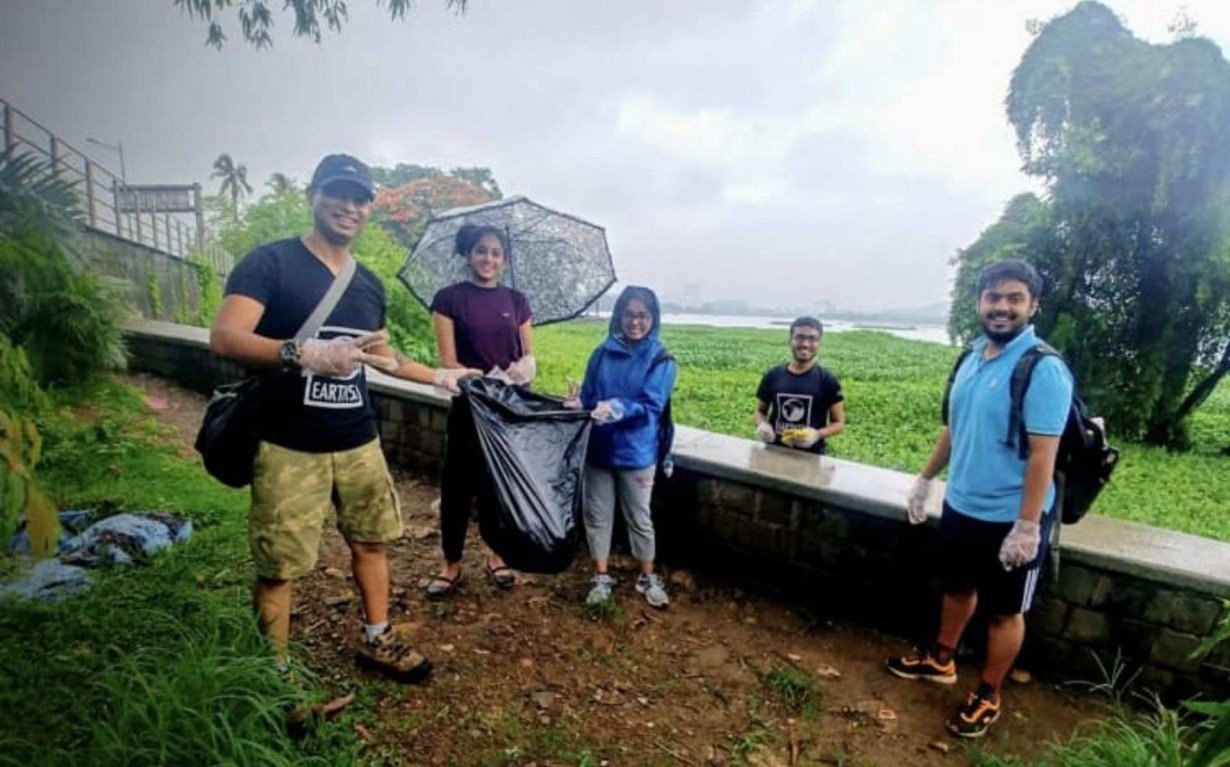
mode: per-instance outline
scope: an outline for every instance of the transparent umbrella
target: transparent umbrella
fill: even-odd
[[[467,279],[469,274],[466,260],[455,253],[455,235],[463,224],[490,225],[504,230],[509,241],[508,261],[500,282],[525,294],[532,309],[534,325],[543,325],[570,319],[580,315],[617,280],[603,228],[571,215],[552,210],[522,197],[513,197],[476,206],[450,209],[434,216],[427,224],[420,239],[398,275],[420,302],[429,307],[436,292],[443,287]]]

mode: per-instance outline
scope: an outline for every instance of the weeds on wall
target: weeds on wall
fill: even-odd
[[[222,288],[219,275],[215,267],[198,253],[194,253],[188,263],[195,268],[198,287],[198,313],[194,323],[199,326],[210,327],[222,302]]]

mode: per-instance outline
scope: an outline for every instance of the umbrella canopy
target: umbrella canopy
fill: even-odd
[[[570,215],[547,208],[522,197],[513,197],[476,206],[450,209],[435,216],[429,221],[420,240],[398,275],[420,302],[429,307],[436,292],[446,286],[469,278],[468,261],[455,252],[455,235],[463,224],[488,225],[502,229],[507,235],[509,251],[501,283],[524,293],[532,309],[534,325],[543,325],[570,319],[580,315],[615,282],[616,276],[603,228]]]

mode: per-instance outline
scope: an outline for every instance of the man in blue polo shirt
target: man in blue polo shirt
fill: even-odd
[[[923,471],[913,484],[906,506],[911,524],[926,521],[924,506],[933,479],[946,465],[950,468],[940,524],[941,566],[944,588],[939,630],[934,645],[923,653],[888,660],[888,670],[899,677],[954,684],[958,674],[953,656],[963,631],[978,606],[988,615],[988,641],[979,686],[946,725],[953,735],[969,738],[982,736],[1001,713],[1001,685],[1022,647],[1025,629],[1024,615],[1031,605],[1055,514],[1053,475],[1056,454],[1072,401],[1073,383],[1069,371],[1056,356],[1043,357],[1034,370],[1023,403],[1022,419],[1028,436],[1028,458],[1022,459],[1017,448],[1004,442],[1010,415],[1010,382],[1016,362],[1039,341],[1029,320],[1037,313],[1041,279],[1033,267],[1021,261],[1002,261],[985,266],[979,277],[977,312],[984,332],[956,373],[949,401],[949,418]]]

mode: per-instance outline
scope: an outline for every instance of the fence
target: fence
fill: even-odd
[[[210,263],[220,275],[228,274],[233,264],[233,257],[205,236],[201,207],[200,184],[193,187],[197,219],[190,225],[173,213],[148,204],[148,195],[130,194],[126,181],[7,102],[0,98],[0,136],[5,157],[33,157],[50,163],[51,173],[73,185],[82,197],[80,217],[85,226],[165,253],[179,259],[199,257]]]

